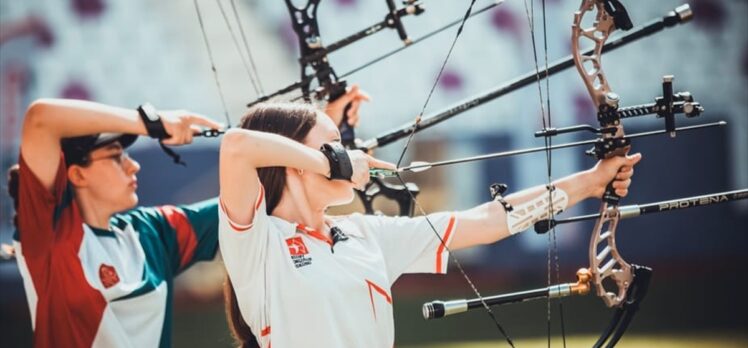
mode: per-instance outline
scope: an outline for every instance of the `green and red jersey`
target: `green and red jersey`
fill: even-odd
[[[33,339],[35,347],[139,347],[170,346],[172,314],[173,278],[198,261],[214,259],[217,249],[217,200],[213,199],[191,205],[138,208],[113,216],[109,230],[102,230],[85,225],[67,179],[64,159],[61,157],[52,192],[45,188],[21,157],[18,216],[18,229],[14,238],[19,267],[23,278],[34,331]]]

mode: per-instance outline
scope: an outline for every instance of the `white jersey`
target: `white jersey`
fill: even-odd
[[[330,218],[331,223],[347,235],[348,239],[334,243],[320,232],[266,214],[262,188],[255,207],[254,222],[250,225],[239,225],[229,220],[222,203],[219,212],[219,244],[226,268],[235,290],[241,314],[262,347],[303,347],[393,347],[394,331],[391,286],[403,273],[446,273],[448,254],[424,218],[397,218],[356,214]],[[428,216],[447,244],[454,235],[456,224],[454,216],[446,212]]]

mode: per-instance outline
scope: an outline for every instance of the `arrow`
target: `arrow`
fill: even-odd
[[[413,161],[410,165],[393,170],[378,168],[370,169],[370,176],[381,177],[387,177],[398,176],[396,174],[408,171],[416,173],[425,171],[435,167],[490,159],[514,156],[546,151],[547,149],[552,150],[595,144],[600,139],[592,139],[583,141],[573,142],[555,145],[548,147],[538,147],[500,152],[449,160],[435,162]],[[716,122],[676,128],[675,131],[681,132],[706,128],[726,126],[726,121],[719,121]],[[622,137],[625,139],[632,139],[670,133],[669,129],[652,131],[633,134]]]

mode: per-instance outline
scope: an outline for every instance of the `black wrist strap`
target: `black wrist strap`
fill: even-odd
[[[329,180],[349,180],[352,178],[353,172],[351,161],[345,148],[341,143],[336,142],[334,143],[323,144],[320,150],[329,161],[330,173]]]
[[[168,139],[170,136],[166,131],[160,118],[156,111],[155,107],[149,103],[145,103],[136,108],[146,128],[148,134],[151,138],[162,139]]]
[[[159,139],[159,145],[166,154],[173,159],[174,163],[186,166],[186,163],[182,161],[180,155],[173,150],[167,147],[161,140],[170,138],[170,135],[166,131],[160,117],[152,104],[148,103],[145,103],[136,108],[146,128],[148,135],[152,138]]]

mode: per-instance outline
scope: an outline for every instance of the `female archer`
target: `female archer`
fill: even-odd
[[[426,218],[390,217],[362,215],[330,216],[325,213],[328,207],[348,203],[353,199],[353,189],[362,188],[368,181],[370,168],[395,169],[392,164],[378,160],[360,151],[345,150],[340,144],[340,134],[334,123],[310,106],[289,104],[264,104],[251,109],[242,120],[240,128],[228,131],[221,143],[220,167],[219,243],[228,275],[226,286],[227,312],[233,333],[241,346],[284,347],[392,347],[394,339],[391,286],[404,273],[446,273],[449,254],[441,240],[452,250],[496,242],[528,228],[549,210],[549,193],[545,186],[534,187],[509,196],[502,202],[489,202],[464,211],[433,213]],[[587,198],[600,198],[610,180],[620,197],[627,195],[634,167],[642,156],[638,155],[603,160],[591,169],[554,181],[550,194],[556,211],[564,210]],[[507,205],[513,205],[512,213],[507,213]]]
[[[221,125],[205,117],[184,111],[157,111],[148,104],[133,110],[76,100],[42,99],[31,104],[24,118],[19,164],[9,171],[9,191],[16,207],[14,249],[23,280],[31,316],[34,347],[169,347],[171,338],[173,278],[198,261],[214,259],[217,249],[217,199],[181,206],[137,207],[137,174],[141,166],[125,152],[140,134],[165,139],[163,143],[171,145],[188,144],[202,128],[220,129]],[[350,102],[353,106],[348,114],[352,126],[357,120],[357,105],[368,98],[355,87],[327,108],[338,121],[342,118],[343,106]]]

